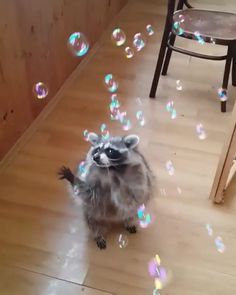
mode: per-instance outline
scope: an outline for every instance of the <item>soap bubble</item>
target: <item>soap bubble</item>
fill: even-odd
[[[175,119],[177,117],[177,113],[176,109],[173,109],[171,113],[171,119]]]
[[[145,47],[146,43],[146,41],[144,37],[141,33],[138,33],[134,35],[133,44],[136,50],[136,51],[140,51]]]
[[[144,115],[142,111],[138,111],[136,114],[136,117],[140,125],[140,126],[144,126],[146,122],[145,121]]]
[[[194,35],[195,37],[198,42],[202,45],[206,44],[205,43],[204,39],[197,30],[196,32],[195,30]]]
[[[82,178],[86,177],[88,171],[87,170],[86,164],[85,161],[82,161],[79,165],[79,173]]]
[[[123,130],[127,131],[131,129],[132,125],[130,120],[128,119],[123,119],[122,124],[122,126]]]
[[[215,239],[215,244],[218,252],[223,253],[225,250],[225,246],[221,237],[219,236],[218,235]]]
[[[218,91],[218,95],[221,101],[227,101],[228,97],[227,96],[227,89],[219,88]]]
[[[146,30],[149,36],[153,35],[154,34],[154,30],[152,26],[153,25],[148,24],[146,27]]]
[[[119,28],[117,28],[113,30],[111,37],[113,43],[117,46],[121,46],[125,43],[126,39],[126,36],[123,30]]]
[[[122,234],[120,234],[118,240],[118,244],[121,249],[126,248],[128,244],[128,237],[126,235]]]
[[[173,27],[174,28],[172,28],[175,33],[175,34],[179,36],[184,34],[184,30],[182,29],[180,23],[182,22],[180,21],[181,22],[176,21],[175,23],[174,21]]]
[[[141,228],[146,228],[150,225],[152,221],[152,217],[150,213],[146,213],[146,208],[144,204],[140,206],[137,211],[137,215],[139,220],[139,224]]]
[[[105,85],[107,88],[109,92],[113,93],[117,91],[119,85],[116,79],[113,74],[107,74],[104,79]]]
[[[182,84],[180,80],[177,80],[176,83],[176,88],[179,92],[180,91],[183,89]]]
[[[206,224],[206,229],[208,233],[209,236],[213,236],[213,230],[210,224]]]
[[[174,104],[174,102],[172,101],[168,101],[166,105],[166,108],[167,112],[172,112]]]
[[[85,141],[89,141],[89,136],[88,138],[89,132],[88,130],[84,130],[83,134],[84,136]]]
[[[177,187],[177,191],[180,196],[182,193],[182,189],[179,187]]]
[[[134,50],[130,47],[126,47],[125,50],[125,54],[128,59],[132,58],[134,55]]]
[[[179,16],[179,22],[182,23],[185,21],[184,17],[181,13]]]
[[[159,290],[163,289],[169,281],[170,279],[170,272],[167,271],[161,264],[160,258],[157,254],[155,257],[155,258],[150,261],[148,265],[148,269],[150,276],[154,278],[155,280],[155,290]],[[156,294],[155,292],[154,294]]]
[[[205,130],[204,129],[203,125],[200,123],[196,125],[196,131],[199,139],[202,140],[206,139],[207,135]]]
[[[45,83],[41,82],[37,82],[33,87],[33,94],[39,99],[43,99],[47,97],[49,91],[47,85]]]
[[[166,162],[166,168],[170,176],[173,176],[175,171],[173,164],[171,160],[170,160]]]
[[[109,138],[109,130],[108,132],[106,124],[103,123],[100,128],[102,136],[102,137],[104,140],[108,140]]]
[[[71,34],[68,40],[68,47],[72,54],[79,57],[83,56],[88,52],[89,48],[89,44],[87,39],[83,33],[79,32],[73,32],[75,33]]]
[[[79,195],[80,191],[78,186],[76,185],[74,185],[73,190],[73,191],[75,195]]]

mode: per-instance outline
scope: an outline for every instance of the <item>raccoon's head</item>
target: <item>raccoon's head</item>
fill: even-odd
[[[102,167],[109,167],[122,165],[126,164],[131,163],[135,155],[135,149],[139,142],[139,137],[136,135],[130,135],[122,137],[110,137],[109,140],[105,140],[100,136],[94,133],[89,133],[88,137],[88,141],[92,144],[92,146],[88,154],[88,159],[94,162],[97,166]]]

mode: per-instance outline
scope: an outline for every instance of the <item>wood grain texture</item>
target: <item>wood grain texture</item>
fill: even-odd
[[[156,34],[147,38],[147,46],[130,60],[124,58],[123,49],[111,45],[109,28],[104,42],[82,71],[75,71],[75,78],[68,87],[63,90],[53,110],[38,121],[33,133],[0,171],[0,276],[4,295],[15,294],[9,285],[11,273],[13,275],[18,295],[26,293],[48,295],[49,281],[42,280],[42,276],[86,286],[119,295],[136,295],[151,294],[155,283],[149,276],[147,268],[148,262],[157,254],[161,257],[162,263],[172,274],[170,282],[161,293],[165,295],[209,295],[218,294],[231,295],[236,293],[236,226],[235,222],[236,198],[226,196],[230,202],[220,206],[213,205],[208,199],[228,125],[231,113],[220,114],[217,90],[222,81],[223,63],[189,59],[183,55],[173,54],[168,76],[161,78],[156,100],[150,100],[148,96],[163,29],[166,1],[146,0],[130,1],[115,22],[127,33],[127,45],[131,44],[133,35],[139,31],[145,32],[145,24],[152,23]],[[146,229],[140,229],[136,235],[129,235],[120,228],[114,229],[108,237],[108,249],[102,253],[90,238],[82,217],[82,208],[70,196],[69,189],[63,181],[59,182],[56,175],[58,168],[64,164],[74,169],[85,155],[89,145],[83,138],[83,129],[99,132],[101,123],[107,123],[109,130],[112,134],[126,134],[118,123],[110,121],[108,108],[110,101],[110,95],[104,87],[103,82],[104,75],[109,72],[115,73],[120,84],[118,94],[122,109],[126,110],[133,123],[132,133],[137,133],[141,138],[140,147],[151,166],[157,179],[157,187],[154,198],[148,208],[154,219],[153,224]],[[191,49],[202,50],[206,53],[222,53],[226,48],[207,45],[203,47],[196,43],[180,39],[178,43]],[[207,139],[202,141],[198,139],[195,129],[198,122],[202,123],[207,133]],[[177,111],[177,120],[172,120],[166,109],[166,104],[171,98]],[[145,115],[146,123],[145,127],[139,127],[134,115],[141,108]],[[218,253],[215,244],[216,236],[221,236],[225,245],[225,253]],[[128,247],[119,249],[118,238],[120,233],[128,236]],[[229,93],[229,111],[233,108],[236,89],[230,86]],[[172,160],[176,173],[172,176],[167,173],[165,165],[167,160]],[[176,91],[176,79],[181,80],[183,91]],[[206,229],[206,223],[213,227],[213,237],[209,236]],[[234,1],[223,3],[232,10],[235,5]],[[67,294],[67,285],[59,287],[58,293],[62,291]],[[222,8],[222,1],[215,1],[215,8]],[[142,105],[137,102],[137,97],[141,97]],[[211,7],[211,0],[203,4]],[[231,193],[235,197],[235,186]]]
[[[76,31],[84,32],[88,39],[91,48],[99,38],[108,24],[126,3],[126,0],[82,0],[78,1],[62,0],[53,0],[46,3],[36,0],[31,1],[21,0],[16,0],[12,1],[0,1],[0,116],[0,160],[37,116],[56,93],[66,79],[80,62],[82,58],[77,58],[71,55],[67,47],[67,40],[70,34]],[[32,95],[32,86],[38,81],[42,81],[48,86],[50,91],[47,98],[43,100],[39,100]]]

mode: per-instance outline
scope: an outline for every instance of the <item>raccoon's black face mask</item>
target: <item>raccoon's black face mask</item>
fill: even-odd
[[[92,145],[92,147],[89,154],[92,160],[97,166],[101,167],[105,167],[118,166],[130,162],[129,159],[131,155],[132,150],[136,148],[139,142],[139,137],[136,135],[130,135],[123,137],[112,137],[107,140],[103,140],[103,138],[94,133],[89,133],[88,138],[89,141]]]

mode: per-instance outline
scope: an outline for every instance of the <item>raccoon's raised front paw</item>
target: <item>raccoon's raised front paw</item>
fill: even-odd
[[[130,226],[126,226],[126,229],[129,233],[134,234],[137,232],[137,229],[135,225],[128,225]]]
[[[74,181],[74,176],[70,169],[64,166],[63,166],[59,169],[58,173],[59,179],[64,179],[68,180],[71,183],[75,182]]]
[[[101,251],[102,250],[106,249],[106,240],[102,237],[97,238],[95,239],[98,247]]]

